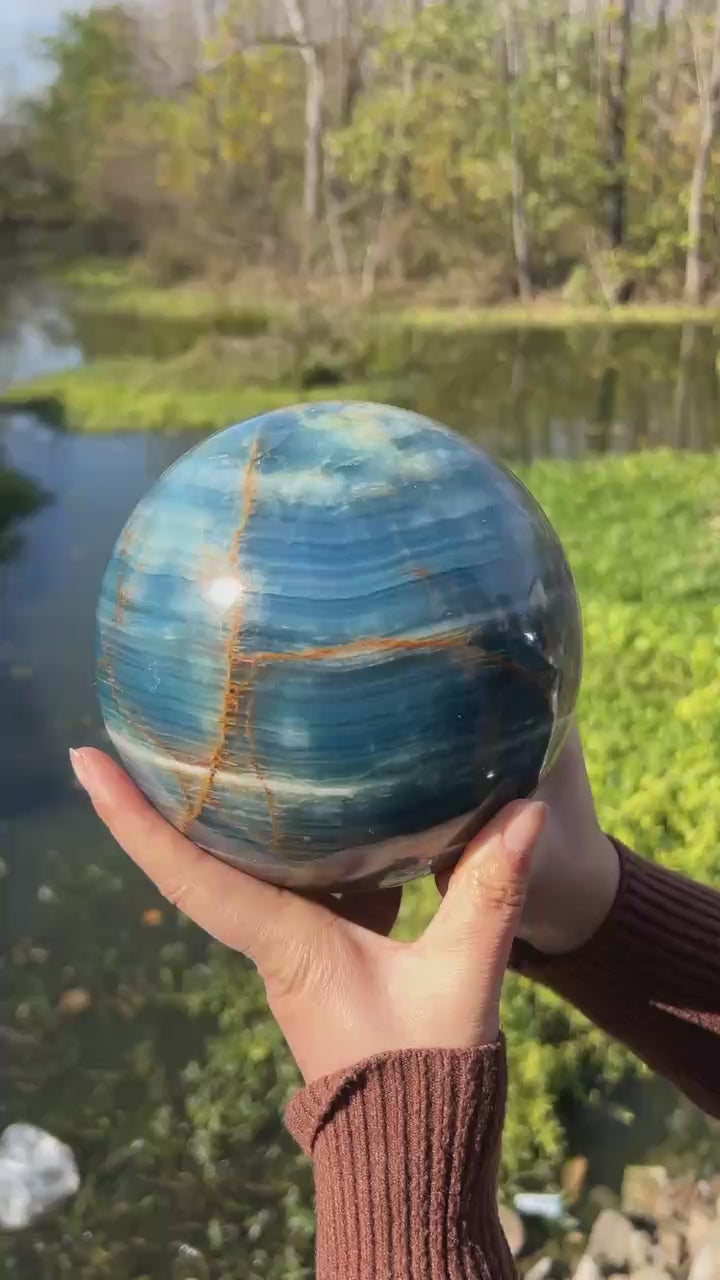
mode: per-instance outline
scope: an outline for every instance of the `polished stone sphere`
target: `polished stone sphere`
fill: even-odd
[[[577,696],[581,663],[581,626],[575,589],[560,543],[540,508],[518,480],[474,445],[427,418],[395,408],[363,403],[319,403],[268,413],[215,434],[180,458],[142,498],[120,536],[104,577],[98,611],[98,686],[106,728],[127,769],[158,810],[198,845],[264,879],[300,888],[354,888],[397,884],[452,863],[474,832],[509,800],[531,794],[562,742]]]

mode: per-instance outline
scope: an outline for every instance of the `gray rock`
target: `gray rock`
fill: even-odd
[[[581,1259],[573,1275],[573,1280],[602,1280],[602,1274],[597,1264],[589,1254],[585,1254]]]
[[[525,1242],[525,1229],[519,1214],[511,1208],[505,1205],[500,1205],[498,1210],[501,1225],[513,1258],[520,1254]]]
[[[672,1271],[679,1271],[685,1259],[686,1253],[685,1237],[682,1225],[679,1221],[671,1220],[665,1223],[661,1223],[658,1230],[658,1242],[654,1250],[654,1264],[667,1267]]]
[[[717,1280],[720,1275],[720,1249],[708,1243],[699,1251],[693,1262],[689,1275],[689,1280]]]
[[[553,1260],[549,1258],[540,1258],[525,1275],[525,1280],[548,1280],[552,1272],[553,1266]]]
[[[629,1216],[658,1219],[668,1213],[668,1198],[669,1180],[667,1172],[662,1166],[627,1166],[624,1174],[621,1195],[621,1206],[623,1213]]]
[[[605,1209],[620,1209],[619,1197],[610,1189],[602,1185],[590,1187],[587,1196],[587,1208],[596,1216]]]
[[[633,1229],[630,1236],[628,1250],[628,1264],[632,1272],[647,1266],[653,1262],[653,1241],[651,1236],[645,1231],[638,1229]]]
[[[172,1269],[172,1280],[209,1280],[209,1272],[206,1261],[201,1253],[191,1245],[181,1244]]]
[[[689,1212],[685,1232],[689,1256],[693,1259],[710,1240],[712,1234],[715,1221],[713,1214],[707,1207],[697,1204]]]
[[[615,1210],[607,1209],[600,1214],[593,1225],[588,1244],[587,1252],[593,1260],[605,1269],[623,1269],[627,1267],[630,1258],[631,1240],[634,1229],[628,1219]]]
[[[709,1232],[706,1242],[695,1254],[689,1274],[688,1280],[717,1280],[720,1275],[720,1224],[715,1224]]]

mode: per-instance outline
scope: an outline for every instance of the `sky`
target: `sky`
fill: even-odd
[[[56,28],[61,15],[65,11],[89,7],[90,0],[0,0],[0,98],[5,100],[18,93],[23,93],[41,86],[44,81],[46,73],[43,62],[33,50],[33,45],[40,37],[51,34]]]

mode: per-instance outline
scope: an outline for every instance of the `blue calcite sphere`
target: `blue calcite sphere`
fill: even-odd
[[[106,570],[99,603],[98,686],[106,727],[125,765],[156,808],[200,846],[262,878],[301,889],[394,885],[450,863],[482,824],[510,800],[532,792],[563,739],[576,699],[581,667],[581,630],[576,592],[560,543],[536,502],[511,474],[466,440],[416,413],[373,404],[325,403],[272,412],[221,431],[187,453],[159,479],[131,515]]]

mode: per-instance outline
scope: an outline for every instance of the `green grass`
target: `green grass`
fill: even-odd
[[[716,343],[710,324],[720,325],[720,312],[674,306],[641,306],[607,309],[540,300],[531,307],[516,305],[480,309],[390,305],[327,307],[261,290],[260,282],[221,286],[195,281],[163,288],[148,281],[143,264],[85,261],[64,270],[59,278],[81,343],[90,360],[85,367],[9,388],[4,402],[42,400],[73,430],[98,432],[117,430],[214,430],[241,419],[301,401],[334,398],[388,401],[421,409],[450,422],[503,419],[511,376],[507,362],[515,359],[513,330],[547,331],[547,359],[534,346],[528,373],[541,418],[544,387],[570,416],[581,415],[597,395],[591,379],[612,360],[606,348],[614,327],[635,330],[622,336],[626,376],[644,386],[655,375],[664,376],[677,357],[675,328],[683,321],[702,320],[704,345]],[[317,377],[318,371],[335,377],[336,387]]]
[[[215,430],[252,416],[301,402],[338,399],[347,399],[402,402],[400,390],[387,381],[307,389],[296,386],[274,386],[234,383],[226,378],[214,385],[208,373],[207,381],[188,386],[189,379],[181,376],[174,361],[156,362],[135,358],[97,361],[83,368],[35,380],[31,383],[16,385],[0,401],[17,406],[36,397],[45,397],[61,406],[66,423],[71,429],[83,432],[166,430]]]
[[[561,534],[577,581],[583,607],[586,653],[580,715],[589,769],[604,828],[644,854],[700,880],[720,886],[720,476],[720,458],[662,451],[576,463],[538,462],[521,473]],[[505,1170],[512,1183],[547,1185],[564,1151],[566,1105],[608,1107],[613,1096],[613,1081],[638,1064],[548,991],[511,976],[506,989],[504,1018],[511,1068],[510,1104],[504,1144]],[[433,909],[434,891],[425,883],[413,886],[405,908],[405,925],[415,932]]]
[[[131,312],[146,319],[192,319],[210,322],[219,315],[257,326],[255,331],[296,314],[302,302],[283,293],[277,285],[260,284],[251,276],[225,284],[195,280],[167,286],[158,285],[147,278],[142,261],[128,263],[89,259],[64,268],[58,280],[78,304],[89,311],[106,314]],[[477,307],[462,305],[409,305],[401,300],[379,298],[372,304],[357,302],[354,307],[360,315],[377,314],[407,327],[420,329],[559,328],[572,325],[595,326],[676,325],[684,323],[720,324],[720,307],[690,306],[676,302],[647,302],[613,307],[569,302],[552,295],[542,295],[530,303],[513,302]],[[338,296],[332,292],[324,301],[338,309]]]
[[[720,308],[682,306],[676,303],[652,303],[607,307],[570,303],[542,298],[531,304],[504,304],[491,307],[475,308],[463,306],[449,307],[425,306],[402,308],[392,314],[410,328],[455,331],[518,329],[554,329],[579,326],[597,328],[676,326],[688,323],[707,325],[720,325]]]
[[[266,327],[268,317],[292,311],[292,305],[277,298],[270,307],[237,286],[232,289],[200,281],[160,287],[143,277],[142,264],[88,260],[66,267],[57,277],[59,284],[77,305],[98,313],[109,314],[131,312],[141,318],[193,319],[210,321],[220,312],[229,309],[241,317],[245,314],[260,327]]]

